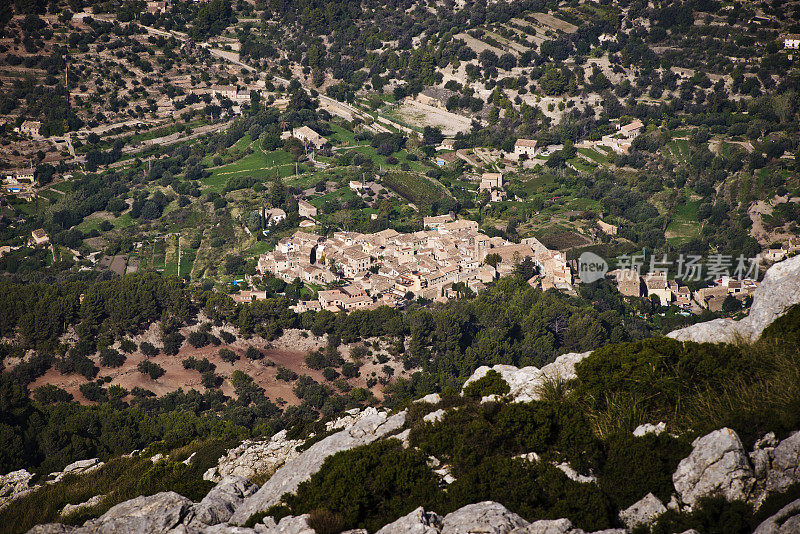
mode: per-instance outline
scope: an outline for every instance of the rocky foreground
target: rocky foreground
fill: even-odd
[[[336,453],[381,440],[397,439],[408,447],[407,412],[389,413],[370,408],[351,412],[327,426],[330,434],[303,450],[301,441],[287,440],[283,431],[264,441],[247,441],[230,451],[203,477],[218,484],[197,504],[174,492],[165,492],[120,503],[101,516],[77,528],[56,523],[36,526],[30,533],[228,533],[313,534],[309,515],[284,517],[278,522],[268,516],[250,528],[239,526],[280,501],[282,495],[293,492],[320,469],[325,459]],[[681,461],[672,476],[674,491],[668,503],[663,502],[651,493],[618,514],[625,528],[602,531],[621,534],[652,523],[669,509],[689,512],[704,496],[722,496],[730,501],[744,501],[758,508],[769,496],[781,493],[800,480],[800,430],[779,441],[771,432],[757,441],[752,450],[747,450],[735,431],[724,427],[694,440],[691,453]],[[434,534],[479,533],[578,534],[585,532],[573,526],[569,518],[529,522],[494,501],[467,505],[445,516],[419,508],[378,530],[379,534]],[[755,339],[771,322],[800,300],[800,256],[771,267],[756,294],[750,316],[742,321],[714,321],[673,332],[670,336],[680,340],[728,342],[740,339]],[[575,377],[575,365],[590,354],[565,354],[544,368],[500,366],[478,368],[465,386],[485,376],[490,369],[499,373],[511,388],[506,398],[512,402],[527,402],[538,399],[541,386],[548,380],[567,380]],[[787,534],[800,532],[800,498],[767,519],[754,531],[758,534]],[[0,505],[35,488],[29,485],[32,476],[23,470],[0,477]],[[568,463],[555,466],[573,480],[587,484],[597,483],[593,476],[577,473]],[[633,432],[638,436],[666,431],[663,423],[642,425]],[[247,480],[258,473],[275,472],[261,488]],[[96,460],[75,463],[65,471],[96,469]],[[417,401],[436,405],[441,401],[435,393]],[[445,411],[441,408],[425,415],[427,421],[437,420]],[[521,456],[531,462],[541,461],[535,453]],[[442,466],[443,482],[448,483],[446,466]]]

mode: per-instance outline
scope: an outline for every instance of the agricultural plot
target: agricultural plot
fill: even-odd
[[[236,176],[250,176],[257,179],[268,179],[273,178],[277,175],[283,178],[290,176],[295,172],[291,154],[281,150],[264,153],[258,148],[252,153],[235,162],[213,169],[211,175],[203,179],[202,183],[209,189],[216,192],[222,192],[229,178]]]
[[[576,152],[583,157],[597,164],[605,166],[609,166],[611,162],[608,156],[604,154],[593,148],[578,148]]]
[[[679,244],[699,236],[701,225],[699,221],[698,212],[700,201],[688,201],[677,208],[670,223],[667,228],[665,235],[669,242],[674,245]]]
[[[410,173],[394,172],[385,174],[382,180],[382,185],[419,207],[426,206],[430,206],[434,202],[443,198],[449,196],[449,192],[440,184],[422,175]]]

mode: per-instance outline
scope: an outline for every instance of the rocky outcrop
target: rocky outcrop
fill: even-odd
[[[503,534],[508,533],[519,527],[526,527],[529,523],[525,519],[507,509],[501,504],[489,501],[467,505],[445,516],[441,534],[463,534],[471,532],[478,532],[488,534]]]
[[[800,532],[800,498],[785,506],[775,514],[764,521],[757,527],[753,534],[795,534]]]
[[[591,352],[583,353],[570,353],[559,356],[555,361],[541,368],[531,366],[520,368],[509,365],[481,366],[473,373],[465,383],[465,387],[483,377],[491,370],[498,372],[510,387],[509,396],[516,402],[528,402],[540,399],[541,389],[547,380],[568,380],[576,377],[575,370],[575,365],[588,356]]]
[[[774,265],[768,269],[761,284],[753,293],[753,302],[748,316],[740,321],[735,321],[728,319],[719,319],[686,327],[669,333],[668,337],[681,341],[728,343],[741,339],[748,341],[755,341],[767,326],[787,311],[791,306],[800,303],[800,256],[796,256]]]
[[[609,529],[592,533],[587,533],[583,530],[573,526],[570,520],[564,518],[552,520],[541,520],[535,521],[524,527],[514,529],[510,534],[626,534],[625,529]]]
[[[732,429],[724,428],[694,440],[692,453],[680,462],[676,471],[673,475],[674,486],[684,504],[692,506],[702,497],[713,494],[723,495],[727,500],[747,500],[755,483],[755,474],[748,460],[748,456],[737,434]]]
[[[373,408],[367,408],[364,414],[354,426],[331,435],[314,444],[296,458],[288,462],[282,467],[253,495],[248,498],[236,509],[230,521],[237,524],[242,524],[254,513],[265,510],[277,503],[283,494],[295,492],[300,483],[308,479],[319,470],[325,459],[333,454],[367,444],[398,430],[404,425],[406,417],[405,411],[390,416],[387,412],[379,412]]]
[[[423,421],[434,423],[440,421],[443,417],[446,411],[442,409],[438,409],[423,416]]]
[[[14,471],[0,477],[0,510],[6,508],[12,501],[21,497],[29,493],[41,486],[30,484],[34,475],[23,468],[20,470]]]
[[[148,496],[137,497],[114,506],[99,518],[88,521],[74,532],[81,534],[85,533],[112,534],[165,533],[176,527],[192,516],[192,502],[187,498],[170,491]]]
[[[286,431],[282,430],[274,435],[268,440],[262,441],[247,440],[235,448],[228,451],[225,456],[221,458],[217,466],[209,469],[204,473],[203,479],[218,482],[227,476],[240,476],[248,479],[261,474],[274,472],[288,461],[298,457],[301,453],[296,450],[304,441],[286,439]]]
[[[768,472],[766,478],[765,490],[767,494],[778,493],[785,491],[791,485],[800,481],[800,431],[794,433],[789,437],[782,441],[771,451],[767,450],[767,453],[771,460]]]
[[[86,501],[78,504],[68,504],[63,507],[59,515],[63,518],[75,512],[89,508],[90,508],[100,503],[105,496],[106,495],[97,495],[92,497]]]
[[[632,529],[639,525],[648,525],[653,522],[667,510],[663,503],[655,496],[649,492],[645,497],[619,513],[620,520],[630,529]]]
[[[214,525],[227,522],[232,515],[236,507],[240,505],[246,498],[252,495],[258,490],[258,486],[241,477],[228,475],[219,483],[203,498],[201,502],[195,505],[193,510],[195,515],[194,521],[205,525]]]
[[[72,463],[68,465],[60,472],[51,473],[50,476],[54,482],[58,482],[68,475],[79,475],[89,473],[99,469],[105,464],[97,458],[92,458],[94,459],[80,460]]]
[[[640,425],[632,432],[635,437],[642,437],[648,434],[652,434],[659,435],[666,430],[666,425],[664,422],[660,422],[657,424],[653,424],[647,423]]]
[[[315,534],[314,530],[309,524],[310,516],[307,514],[299,516],[290,516],[282,518],[277,524],[272,518],[267,518],[264,522],[265,528],[258,527],[257,530],[260,534]]]
[[[426,512],[421,506],[405,516],[381,528],[375,534],[439,534],[442,524],[442,517],[433,512]]]

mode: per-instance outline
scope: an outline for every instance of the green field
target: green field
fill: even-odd
[[[609,159],[607,156],[592,148],[578,148],[577,152],[582,155],[596,163],[607,167],[610,163]]]
[[[209,189],[216,192],[222,192],[228,179],[234,176],[247,175],[257,179],[265,179],[274,178],[278,174],[283,178],[290,176],[295,172],[291,154],[281,150],[266,153],[262,153],[260,149],[256,147],[254,152],[232,163],[213,169],[211,175],[203,179],[202,183]]]
[[[701,227],[698,216],[698,209],[701,201],[687,201],[676,209],[672,219],[666,230],[668,241],[674,245],[679,244],[699,236]]]
[[[424,206],[429,206],[434,202],[449,195],[444,187],[422,175],[410,173],[396,172],[390,172],[383,176],[382,184],[410,202],[414,203],[420,210]]]

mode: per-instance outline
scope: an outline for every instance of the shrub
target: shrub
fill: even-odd
[[[222,330],[221,332],[220,330],[220,336],[225,343],[228,344],[234,343],[236,341],[236,337],[233,333],[226,331]]]
[[[290,369],[282,366],[278,366],[278,371],[276,376],[276,380],[291,381],[297,380],[298,374]]]
[[[296,495],[286,497],[294,514],[310,513],[315,510],[325,510],[340,517],[342,522],[338,529],[365,528],[372,532],[410,512],[418,506],[435,507],[441,495],[436,478],[426,463],[426,457],[419,451],[403,448],[398,440],[392,439],[338,453],[326,459],[318,472],[300,485]]]
[[[173,355],[177,355],[179,352],[185,338],[183,335],[176,331],[175,331],[162,335],[163,350],[166,354]]]
[[[101,402],[107,400],[107,391],[95,382],[88,382],[81,385],[79,389],[82,395],[88,400],[92,402]]]
[[[673,488],[672,475],[675,471],[679,462],[691,453],[691,446],[686,439],[677,439],[665,433],[659,435],[649,434],[642,437],[635,437],[629,433],[621,433],[610,437],[607,446],[607,457],[598,478],[600,487],[612,500],[619,509],[624,509],[651,492],[664,502],[669,501]]]
[[[235,362],[239,359],[239,355],[232,350],[227,348],[223,348],[218,351],[219,357],[224,361],[231,363]]]
[[[758,525],[754,519],[752,505],[739,501],[728,502],[725,498],[721,497],[706,497],[701,499],[691,512],[678,512],[670,510],[663,514],[652,527],[651,534],[665,534],[693,529],[699,532],[711,534],[750,534]]]
[[[468,397],[479,399],[491,395],[506,395],[510,390],[508,383],[503,379],[499,372],[490,369],[484,376],[468,385],[464,389],[464,395]]]
[[[253,345],[249,345],[245,353],[246,358],[250,360],[258,360],[263,358],[263,354],[257,349]]]
[[[212,371],[207,371],[202,373],[201,383],[205,388],[210,389],[214,389],[219,388],[222,384],[223,378]]]
[[[334,369],[330,367],[326,367],[322,372],[324,378],[329,381],[332,381],[339,377],[339,373]]]
[[[131,340],[127,338],[123,338],[120,342],[120,351],[130,354],[136,350],[136,343]]]
[[[52,384],[46,384],[35,389],[33,393],[33,398],[38,402],[42,404],[50,404],[64,402],[68,402],[73,400],[73,395],[65,390]]]
[[[151,379],[156,380],[165,374],[165,370],[161,366],[153,362],[148,360],[144,360],[138,364],[137,369],[143,374],[148,375]]]
[[[187,340],[193,347],[198,348],[209,345],[210,341],[206,333],[197,331],[194,331],[189,333]]]
[[[126,356],[114,349],[105,347],[100,350],[100,362],[102,366],[107,367],[119,367],[124,364],[126,360]]]
[[[145,356],[150,357],[156,356],[160,351],[152,344],[146,341],[145,341],[140,344],[140,350]]]

